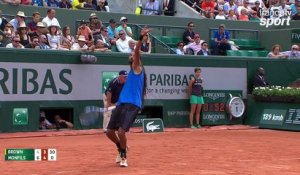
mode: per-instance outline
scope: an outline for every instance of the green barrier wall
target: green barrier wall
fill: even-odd
[[[103,53],[95,54],[98,59],[97,63],[92,65],[82,64],[80,60],[80,52],[70,52],[50,50],[48,51],[0,49],[0,87],[1,92],[0,109],[0,132],[29,131],[38,131],[39,113],[40,108],[73,108],[73,121],[76,129],[94,128],[98,128],[102,126],[102,116],[91,126],[85,127],[80,124],[79,115],[83,110],[85,106],[90,105],[103,106],[100,96],[101,89],[100,82],[101,76],[96,75],[99,68],[105,71],[117,71],[121,69],[128,69],[127,61],[129,55],[118,53]],[[162,116],[155,116],[162,118],[166,127],[188,127],[189,100],[184,96],[189,75],[193,74],[193,70],[195,66],[200,66],[203,71],[203,75],[206,80],[207,90],[217,90],[221,88],[227,89],[226,81],[233,81],[229,85],[237,83],[237,86],[232,85],[231,90],[243,90],[245,101],[247,97],[247,80],[249,90],[251,86],[250,80],[254,76],[257,66],[264,66],[270,82],[273,84],[285,86],[300,76],[299,68],[300,64],[299,60],[272,60],[265,58],[202,57],[152,54],[154,55],[143,55],[142,58],[148,74],[148,86],[154,90],[158,90],[162,88],[174,90],[178,89],[178,95],[174,93],[153,95],[149,95],[145,102],[145,106],[163,106]],[[13,108],[28,108],[28,124],[24,125],[14,125],[14,119]],[[252,111],[256,112],[254,105],[249,105],[246,124],[258,124],[254,121],[259,115],[252,115]],[[95,96],[89,92],[93,92],[95,86],[98,97],[89,99],[81,98],[86,96],[93,97]],[[74,83],[70,85],[70,77],[75,79],[78,84]],[[72,95],[68,96],[66,91],[74,89]],[[80,91],[76,91],[77,86],[81,86]],[[80,77],[81,73],[89,76]],[[39,88],[34,92],[34,85]],[[87,83],[90,78],[93,83]],[[245,77],[240,77],[240,72]],[[241,71],[237,74],[233,71]],[[38,77],[34,79],[34,74]],[[183,93],[180,96],[179,91]],[[76,79],[77,76],[81,78]],[[32,100],[25,100],[28,98]],[[26,92],[26,94],[20,92]]]

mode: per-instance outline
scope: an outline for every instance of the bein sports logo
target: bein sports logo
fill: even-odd
[[[273,7],[269,10],[260,9],[260,13],[262,17],[260,20],[260,25],[262,26],[266,26],[267,29],[270,26],[288,26],[290,25],[291,17],[291,13],[292,13],[290,9],[281,9],[280,11],[280,7]],[[270,18],[262,18],[265,17],[267,16]]]

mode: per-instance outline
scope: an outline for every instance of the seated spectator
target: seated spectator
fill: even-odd
[[[244,7],[243,10],[242,8],[239,16],[239,21],[249,21],[248,14],[247,15],[247,11]]]
[[[223,24],[221,24],[218,31],[215,31],[214,36],[214,40],[213,51],[214,55],[226,55],[226,50],[231,50],[231,47],[229,43],[230,35],[228,31],[226,30],[225,29],[225,25]]]
[[[70,9],[72,8],[71,2],[70,4],[69,0],[61,0],[59,3],[59,8],[63,8]]]
[[[91,43],[94,42],[93,35],[91,30],[87,25],[87,21],[82,20],[80,25],[77,31],[77,35],[80,36],[80,35],[84,36],[87,43]]]
[[[97,41],[99,40],[103,41],[105,47],[108,47],[106,48],[111,49],[111,45],[110,40],[108,36],[108,31],[106,27],[104,25],[102,28],[101,26],[100,33],[100,34],[97,40]]]
[[[237,16],[235,14],[234,10],[229,10],[229,11],[228,15],[227,20],[232,20],[236,21],[237,20]]]
[[[40,35],[36,37],[39,37],[39,43],[40,49],[51,49],[49,45],[48,44],[47,36],[43,34]]]
[[[256,87],[264,87],[269,86],[269,84],[265,77],[265,73],[264,68],[260,67],[257,70],[257,74],[255,76],[253,80],[253,86]]]
[[[52,24],[57,24],[59,28],[61,28],[59,22],[56,17],[55,18],[56,13],[55,9],[51,8],[53,9],[48,9],[47,12],[47,16],[44,18],[43,18],[42,22],[46,24],[46,27],[48,27]]]
[[[283,56],[284,55],[289,59],[300,59],[300,57],[299,46],[297,45],[292,45],[291,49],[290,51],[282,52]]]
[[[71,30],[69,26],[65,26],[63,29],[61,38],[60,42],[61,48],[68,50],[70,50],[71,46],[75,43],[75,39],[71,34]]]
[[[54,116],[55,124],[57,129],[66,128],[71,129],[73,128],[73,124],[71,122],[64,120],[59,116],[61,115],[56,115]]]
[[[116,34],[117,36],[116,23],[114,19],[110,19],[109,22],[109,26],[107,26],[108,34],[109,37],[112,45],[113,44],[115,45],[117,40],[116,37],[117,39]]]
[[[105,46],[105,44],[102,40],[98,39],[100,40],[97,40],[94,51],[97,52],[110,52],[111,50]]]
[[[39,129],[52,129],[56,128],[56,126],[52,124],[52,123],[47,120],[46,116],[44,111],[41,111],[40,114]]]
[[[185,42],[178,42],[177,45],[176,54],[179,55],[184,55],[184,49],[183,49],[185,44],[183,43]]]
[[[25,47],[20,43],[20,39],[19,35],[17,35],[13,37],[12,41],[13,42],[8,44],[7,43],[6,48],[19,48],[23,49]]]
[[[244,0],[243,3],[243,5],[242,6],[238,6],[238,15],[242,15],[241,14],[242,9],[244,9],[244,13],[247,15],[251,14],[252,10],[253,11],[250,6],[249,0]]]
[[[96,5],[95,5],[91,2],[94,0],[86,0],[86,3],[85,1],[84,6],[85,10],[96,10]]]
[[[28,29],[25,24],[26,23],[21,23],[18,29],[17,33],[20,37],[20,43],[24,46],[25,46],[30,43],[31,39],[30,41],[30,37],[28,33]]]
[[[204,43],[203,41],[201,45],[201,49],[197,54],[197,55],[201,55],[206,56],[210,55],[210,53],[208,49],[208,43],[204,41]]]
[[[45,26],[43,22],[38,22],[36,26],[36,30],[32,33],[30,33],[30,37],[37,36],[38,36],[38,37],[44,33],[46,32],[44,32],[45,30]]]
[[[21,3],[19,4],[24,5],[30,5],[31,7],[32,3],[31,5],[32,1],[33,0],[21,0]]]
[[[184,44],[188,44],[194,42],[194,36],[195,34],[193,30],[195,26],[193,22],[189,22],[188,24],[188,28],[184,31],[183,36],[183,40]]]
[[[86,45],[86,41],[85,36],[81,35],[80,35],[77,40],[77,42],[76,42],[71,46],[71,50],[84,51],[86,51],[90,48]]]
[[[132,39],[131,39],[128,41],[129,49],[127,52],[128,53],[133,53],[136,45],[136,41]]]
[[[49,33],[47,35],[48,42],[51,49],[60,49],[60,34],[59,36],[58,31],[59,27],[58,24],[54,23],[52,24],[48,27]]]
[[[108,6],[106,1],[104,0],[99,0],[97,4],[96,9],[98,11],[110,12],[109,6]]]
[[[296,14],[292,16],[292,20],[300,20],[300,6],[297,7],[298,10],[297,14]]]
[[[140,50],[141,49],[140,51],[143,53],[147,53],[149,54],[151,53],[152,45],[149,35],[149,34],[145,35],[144,35],[141,42],[141,46]]]
[[[129,40],[133,39],[132,38],[128,36],[127,37],[124,30],[121,30],[119,33],[119,38],[116,42],[116,45],[119,52],[125,53],[129,53],[130,48],[129,47]]]
[[[202,11],[203,9],[202,13],[203,13],[205,17],[212,19],[214,19],[215,15],[214,16],[215,10],[214,11],[215,3],[214,4],[213,0],[204,0],[201,5]]]
[[[219,14],[219,9],[225,10],[222,8],[224,8],[224,4],[225,4],[224,0],[216,0],[214,10],[214,14],[215,16]],[[226,16],[224,12],[223,10],[223,14]]]
[[[145,5],[144,10],[143,8],[144,12],[144,15],[158,15],[159,13],[159,7],[160,9],[159,3],[161,3],[157,0],[148,0],[148,1]]]
[[[91,29],[94,40],[96,42],[97,40],[100,36],[100,28],[103,26],[101,21],[98,18],[96,14],[97,13],[91,13],[90,15],[89,22],[90,20],[89,24],[89,28]]]
[[[4,31],[4,28],[5,26],[8,22],[6,18],[4,17],[2,17],[2,10],[0,10],[0,31]]]
[[[120,33],[121,29],[122,30],[125,32],[126,36],[132,37],[132,30],[127,24],[128,20],[127,18],[123,16],[123,17],[120,18],[121,25],[117,27],[117,33]]]
[[[175,12],[175,0],[164,0],[163,3],[163,11],[165,16],[174,16]]]
[[[261,12],[262,8],[260,6],[260,1],[256,1],[255,4],[255,5],[256,6],[252,7],[253,13],[255,11],[258,17],[261,18]]]
[[[13,32],[11,31],[13,31],[13,27],[12,26],[10,27],[11,24],[9,23],[7,23],[2,34],[1,35],[1,43],[2,47],[6,47],[7,44],[12,43],[13,37],[15,36]]]
[[[32,17],[32,21],[28,23],[29,30],[30,34],[31,32],[35,32],[36,30],[37,23],[40,21],[40,13],[38,12],[34,12]]]
[[[12,5],[19,5],[21,2],[21,0],[3,0],[3,3],[6,3]],[[1,3],[0,2],[0,4],[1,4]]]
[[[47,1],[43,0],[32,0],[32,6],[45,7],[47,7],[48,6]]]
[[[25,48],[36,49],[40,49],[39,40],[40,39],[36,36],[31,39],[32,41],[32,42],[27,44],[26,46],[25,44]]]
[[[232,10],[234,15],[237,15],[238,13],[238,7],[234,2],[234,0],[230,0],[224,4],[223,9],[225,13],[225,14],[229,14],[229,11]]]
[[[218,14],[216,15],[215,19],[225,20],[226,18],[224,14],[223,8],[221,6],[218,10]]]
[[[25,23],[25,16],[24,12],[20,11],[19,10],[15,18],[10,21],[9,23],[13,26],[14,30],[14,32],[17,31],[17,30],[19,27],[21,23]]]
[[[48,7],[57,8],[59,7],[59,0],[47,0],[48,2],[47,3]]]
[[[260,22],[260,18],[257,16],[257,12],[255,11],[251,13],[253,14],[251,15],[249,21],[253,21]]]
[[[201,40],[200,37],[200,35],[199,34],[195,34],[194,38],[194,42],[187,45],[185,45],[183,49],[184,49],[185,53],[192,55],[196,55],[201,49],[201,43],[205,40]]]
[[[268,53],[267,57],[274,58],[287,58],[287,56],[281,53],[280,54],[281,48],[281,46],[277,44],[275,45],[274,46],[273,44],[272,51]]]
[[[297,14],[299,12],[298,7],[300,7],[300,0],[295,0],[295,3],[291,4],[290,6],[292,14],[291,15],[293,16]]]

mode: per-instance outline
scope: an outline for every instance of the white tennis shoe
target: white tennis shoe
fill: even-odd
[[[122,158],[120,163],[120,167],[127,167],[128,166],[127,159],[126,158]]]
[[[120,153],[118,153],[115,161],[116,163],[120,163],[122,159],[120,155]]]

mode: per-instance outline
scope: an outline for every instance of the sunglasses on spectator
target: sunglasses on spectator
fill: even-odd
[[[99,19],[96,17],[92,18],[90,19]]]
[[[123,35],[125,33],[119,33],[119,35]]]
[[[298,50],[298,48],[292,48],[292,50]]]
[[[104,32],[109,32],[106,30],[104,30]]]
[[[181,44],[178,46],[182,47],[185,45]]]
[[[123,20],[121,21],[123,22],[127,22],[129,20],[125,19]]]

